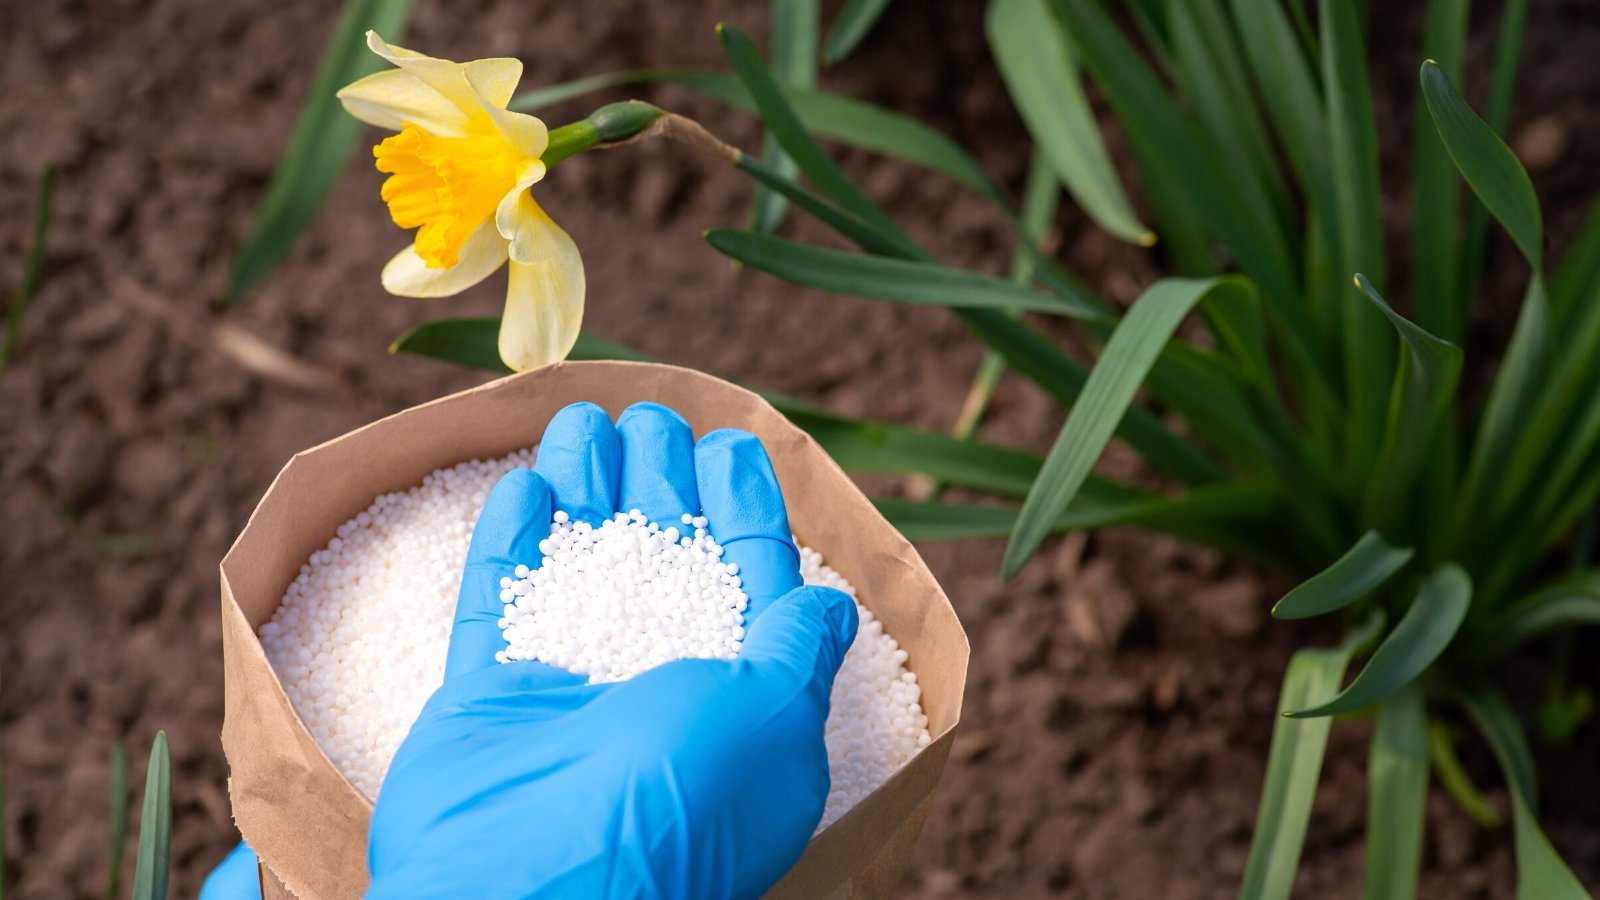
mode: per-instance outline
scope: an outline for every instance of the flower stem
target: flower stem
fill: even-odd
[[[713,137],[698,123],[635,99],[601,106],[583,120],[564,125],[550,131],[549,144],[542,158],[547,167],[552,167],[570,157],[594,148],[606,148],[661,137],[687,144],[692,148],[735,164],[741,155],[739,150]]]

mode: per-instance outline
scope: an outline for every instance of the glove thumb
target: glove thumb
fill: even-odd
[[[846,653],[856,636],[859,620],[855,601],[849,595],[832,588],[804,584],[781,596],[751,624],[740,653],[741,661],[762,669],[782,669],[803,680],[819,678],[829,690]]]

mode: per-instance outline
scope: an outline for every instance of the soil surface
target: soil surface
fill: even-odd
[[[0,282],[18,281],[35,178],[46,162],[60,169],[45,274],[14,362],[0,377],[0,706],[6,787],[6,879],[21,897],[100,897],[108,868],[108,750],[124,745],[138,784],[152,734],[166,728],[175,764],[174,893],[188,897],[235,840],[226,803],[216,565],[275,472],[292,453],[408,405],[483,381],[486,376],[384,351],[404,328],[438,315],[497,314],[504,282],[496,277],[464,297],[424,304],[384,295],[377,271],[406,240],[387,220],[365,152],[354,158],[324,212],[284,265],[227,321],[330,377],[309,387],[257,372],[212,329],[228,270],[309,83],[337,5],[307,0],[262,4],[135,0],[39,5],[0,1]],[[1234,894],[1247,853],[1282,665],[1298,643],[1327,635],[1270,621],[1265,612],[1283,585],[1213,555],[1145,535],[1114,533],[1053,543],[1014,584],[998,584],[999,544],[929,545],[923,549],[966,623],[974,647],[964,726],[903,891],[906,896],[1226,897]],[[541,204],[574,236],[589,262],[588,328],[663,359],[785,392],[849,413],[942,429],[956,418],[979,347],[943,312],[829,297],[735,270],[700,241],[702,229],[745,222],[752,188],[737,174],[673,146],[652,146],[573,159],[539,186]],[[463,7],[423,1],[404,43],[444,57],[521,56],[531,85],[641,64],[719,64],[712,24],[722,20],[765,34],[763,2],[529,4],[498,1]],[[954,135],[1011,191],[1020,186],[1027,144],[983,46],[980,2],[901,4],[854,58],[825,74],[827,86],[919,116]],[[1586,0],[1537,3],[1511,133],[1533,169],[1557,251],[1568,241],[1597,184],[1598,18]],[[914,234],[949,262],[1000,274],[1010,251],[1005,223],[969,191],[901,165],[843,152],[845,166]],[[1335,729],[1297,886],[1300,897],[1357,897],[1362,867],[1366,724]],[[1510,897],[1515,882],[1508,829],[1481,831],[1440,794],[1430,800],[1424,897]],[[1600,884],[1600,743],[1591,724],[1572,748],[1540,751],[1547,832],[1586,882]],[[1391,183],[1402,187],[1417,62],[1417,14],[1377,11],[1374,77]],[[1070,208],[1059,220],[1062,259],[1107,295],[1126,302],[1157,274],[1158,259],[1100,235]],[[983,436],[1042,450],[1063,417],[1036,389],[1008,377]],[[1526,274],[1496,238],[1478,337],[1492,353],[1502,339]],[[639,92],[752,149],[759,135],[751,120],[669,88]],[[1475,19],[1470,86],[1479,98],[1497,23]],[[1499,784],[1489,759],[1474,751],[1466,763],[1483,785]],[[1407,197],[1385,207],[1396,238],[1407,233]],[[582,116],[592,105],[579,100],[547,116],[553,125]],[[817,227],[791,221],[788,234],[823,239]]]

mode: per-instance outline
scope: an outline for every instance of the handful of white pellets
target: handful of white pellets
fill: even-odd
[[[506,471],[533,464],[531,448],[489,462],[474,460],[434,472],[408,491],[386,494],[339,528],[328,547],[313,554],[260,634],[266,654],[302,720],[334,764],[362,792],[375,799],[391,760],[429,695],[441,684],[456,599],[474,524],[493,485]],[[666,526],[623,512],[595,528],[556,512],[538,569],[520,565],[501,580],[506,649],[496,656],[503,662],[535,659],[606,682],[625,679],[664,662],[690,657],[731,659],[740,652],[747,603],[736,567],[726,563],[703,518],[689,515]],[[860,630],[835,680],[826,732],[832,786],[820,827],[828,825],[888,779],[930,741],[915,675],[905,668],[907,655],[859,601]],[[854,596],[854,588],[810,549],[801,547],[801,574],[807,583],[832,586]]]

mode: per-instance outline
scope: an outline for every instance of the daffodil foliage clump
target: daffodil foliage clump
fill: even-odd
[[[1128,524],[1175,535],[1297,574],[1306,580],[1273,608],[1279,618],[1325,616],[1343,639],[1296,653],[1287,667],[1242,897],[1288,898],[1301,853],[1327,738],[1337,715],[1373,717],[1365,896],[1415,896],[1430,774],[1470,813],[1491,826],[1498,816],[1456,760],[1464,724],[1486,742],[1506,776],[1521,898],[1589,897],[1538,827],[1539,791],[1525,726],[1535,719],[1552,740],[1580,725],[1591,698],[1553,666],[1543,706],[1519,711],[1495,684],[1496,663],[1531,642],[1564,642],[1575,627],[1600,623],[1600,574],[1591,552],[1600,479],[1600,215],[1594,215],[1562,260],[1548,259],[1540,207],[1525,171],[1503,141],[1527,0],[1506,2],[1484,118],[1458,92],[1466,50],[1466,0],[1430,0],[1412,134],[1409,247],[1385,241],[1377,135],[1364,49],[1364,4],[1351,0],[1236,0],[1135,0],[1120,20],[1100,0],[990,0],[986,25],[996,65],[1037,146],[1022,202],[1015,206],[960,146],[904,116],[816,89],[794,60],[814,59],[816,31],[775,20],[776,79],[751,40],[730,27],[719,33],[733,70],[636,69],[512,96],[521,69],[510,59],[453,64],[370,41],[395,66],[340,92],[352,114],[397,133],[376,148],[391,216],[417,237],[383,272],[391,292],[428,297],[455,292],[510,263],[507,309],[502,320],[442,320],[407,333],[394,348],[491,368],[526,368],[568,355],[620,355],[628,351],[579,336],[583,277],[574,243],[534,204],[528,189],[564,154],[643,136],[676,137],[726,160],[759,184],[763,200],[750,230],[712,230],[710,246],[754,269],[841,295],[947,307],[989,350],[954,436],[848,419],[773,397],[847,468],[921,476],[922,495],[878,504],[913,539],[1008,536],[1003,575],[1014,575],[1054,532]],[[815,140],[817,136],[901,158],[962,182],[998,205],[1017,226],[1010,278],[944,267],[849,179]],[[599,87],[669,80],[759,114],[769,145],[758,159],[646,104],[617,104],[550,134],[527,112]],[[1110,235],[1148,248],[1169,272],[1125,310],[1104,300],[1036,248],[1065,194]],[[1521,257],[1528,279],[1515,327],[1473,365],[1499,367],[1483,400],[1461,394],[1466,324],[1478,295],[1492,220]],[[1058,441],[1044,458],[970,438],[994,382],[1007,367],[1040,385],[1067,411]],[[1140,205],[1118,178],[1087,97],[1092,81],[1126,133],[1143,187]],[[1157,492],[1094,474],[1099,455],[1112,439],[1123,441],[1173,487]],[[822,221],[860,252],[807,245],[772,236],[786,203]],[[1072,319],[1095,354],[1081,360],[1038,327],[1037,317]],[[938,499],[945,484],[992,496],[995,502],[955,504]]]

